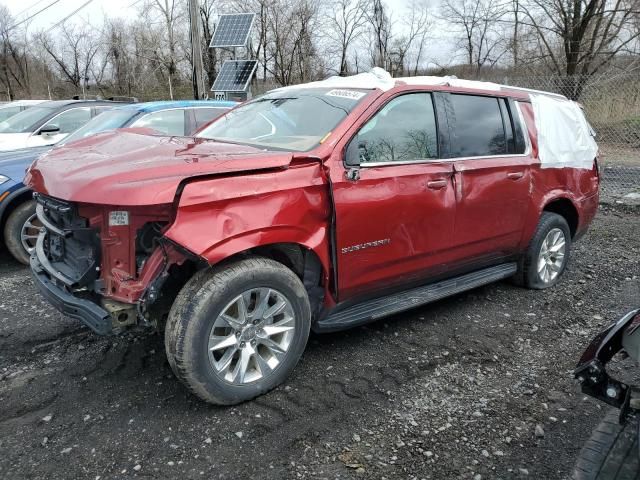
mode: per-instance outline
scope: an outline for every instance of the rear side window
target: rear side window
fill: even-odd
[[[219,108],[201,108],[194,108],[195,123],[196,131],[206,124],[225,113],[229,109]]]
[[[485,156],[507,154],[507,137],[498,98],[458,94],[451,94],[450,96],[455,122],[455,141],[452,149],[455,157],[466,157]]]
[[[431,94],[425,93],[412,93],[396,97],[387,104],[361,128],[355,139],[359,151],[360,163],[364,164],[369,163],[425,160],[438,158],[437,130],[433,102]]]

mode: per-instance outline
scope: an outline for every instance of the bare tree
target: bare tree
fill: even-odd
[[[449,23],[460,34],[461,47],[465,54],[467,64],[473,67],[475,73],[477,77],[484,66],[493,66],[499,61],[506,51],[503,32],[500,31],[501,21],[507,12],[503,6],[491,0],[444,0],[441,12],[441,18]]]
[[[336,0],[331,6],[332,12],[330,12],[328,25],[329,37],[338,47],[339,55],[340,59],[339,63],[338,74],[342,76],[349,74],[348,60],[349,52],[355,42],[364,32],[364,28],[367,22],[367,9],[369,2],[366,0]]]
[[[209,47],[209,45],[215,32],[215,26],[214,21],[216,0],[201,0],[200,5],[200,15],[202,26],[202,33],[203,35],[201,48],[203,49],[203,57],[204,67],[207,74],[208,85],[211,86],[215,80],[217,73],[217,50]]]
[[[268,19],[268,29],[271,33],[271,37],[267,39],[267,57],[271,59],[266,69],[279,85],[289,85],[293,83],[309,81],[315,74],[314,68],[319,62],[313,36],[318,19],[318,2],[313,0],[290,0],[271,4],[269,8]]]
[[[574,99],[579,98],[587,79],[609,65],[621,53],[637,54],[640,34],[637,24],[640,13],[640,5],[637,0],[529,0],[522,6],[527,24],[535,30],[537,42],[537,58],[545,63],[551,72],[566,78],[563,93]]]
[[[64,81],[72,85],[76,91],[81,89],[84,94],[89,89],[90,75],[92,68],[100,47],[100,41],[95,31],[90,27],[74,25],[62,24],[56,37],[46,33],[39,34],[39,38],[43,47],[53,60]]]
[[[16,89],[27,96],[31,96],[31,88],[29,78],[29,58],[26,51],[26,42],[19,37],[22,31],[13,27],[14,21],[7,8],[0,5],[0,82],[9,99],[14,100],[16,93]]]
[[[179,9],[179,4],[174,0],[150,0],[150,2],[144,5],[141,13],[148,18],[151,26],[153,22],[154,17],[160,17],[164,27],[164,32],[161,33],[155,29],[150,28],[147,33],[149,42],[146,42],[149,48],[151,57],[162,67],[163,73],[166,73],[167,77],[170,99],[174,98],[173,90],[176,77],[178,73],[178,41],[179,37],[178,29],[179,25],[186,25],[184,9]],[[187,59],[186,54],[180,58]],[[184,49],[189,48],[185,45],[182,45]],[[181,34],[185,35],[184,28]]]
[[[384,68],[389,69],[388,60],[388,50],[392,35],[392,24],[385,5],[381,0],[373,0],[372,4],[372,8],[368,15],[372,39],[372,56],[371,54],[372,65]]]
[[[388,65],[390,73],[395,76],[411,73],[417,75],[422,58],[428,33],[432,25],[429,11],[426,3],[419,3],[414,0],[408,7],[405,14],[401,20],[402,30],[405,33],[393,39],[391,48],[389,52],[389,58]],[[409,57],[413,54],[413,68],[408,65]]]

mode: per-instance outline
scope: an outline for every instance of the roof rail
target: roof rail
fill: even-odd
[[[137,97],[121,96],[112,96],[107,98],[107,100],[114,101],[122,102],[137,103],[140,101]]]
[[[102,100],[102,97],[98,95],[75,95],[70,98],[73,100]]]

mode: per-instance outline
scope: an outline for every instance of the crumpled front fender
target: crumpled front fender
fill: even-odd
[[[219,177],[193,181],[185,185],[179,200],[174,221],[165,234],[167,238],[205,260],[212,265],[243,251],[276,243],[293,243],[315,252],[327,273],[330,264],[329,253],[329,232],[330,210],[328,196],[328,187],[321,174],[321,165],[316,161],[285,170]]]

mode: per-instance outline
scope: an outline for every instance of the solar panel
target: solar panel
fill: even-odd
[[[246,13],[244,14],[227,14],[221,15],[216,29],[210,44],[210,48],[223,47],[242,47],[246,46],[255,15],[254,13]]]
[[[213,91],[226,91],[237,92],[244,91],[247,87],[255,71],[258,62],[255,60],[231,60],[224,63],[211,89]]]

